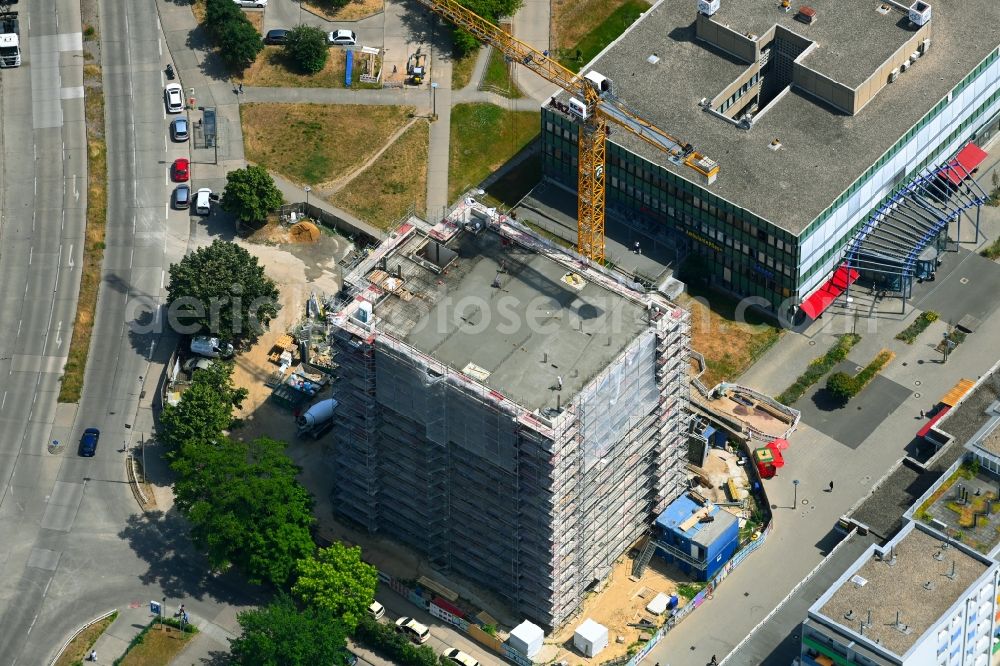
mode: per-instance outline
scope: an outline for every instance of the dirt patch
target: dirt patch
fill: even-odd
[[[252,103],[241,105],[240,110],[247,160],[283,175],[296,183],[315,185],[336,180],[376,154],[395,132],[402,128],[413,111],[413,107],[373,105],[337,105]]]
[[[561,628],[545,640],[546,645],[553,646],[545,651],[546,659],[565,660],[572,664],[598,664],[626,655],[630,648],[640,641],[640,629],[628,625],[644,619],[660,625],[664,619],[653,615],[644,609],[658,593],[676,594],[677,585],[675,580],[687,580],[655,555],[639,580],[635,581],[630,578],[633,559],[623,555],[615,564],[612,572],[601,590],[588,596],[584,601],[581,611]],[[608,628],[609,646],[593,658],[585,658],[572,647],[573,633],[587,617]]]
[[[707,369],[701,380],[709,389],[721,381],[734,381],[748,369],[780,336],[780,330],[766,323],[753,321],[746,312],[746,321],[738,322],[726,304],[712,296],[711,308],[703,297],[694,298],[683,293],[677,303],[691,312],[691,348],[705,356]]]
[[[247,389],[250,394],[236,415],[243,422],[233,433],[234,437],[245,440],[264,435],[292,442],[295,434],[294,418],[291,412],[273,406],[268,400],[273,390],[264,383],[279,366],[268,360],[268,355],[278,338],[289,331],[305,315],[305,303],[313,292],[320,296],[334,293],[339,289],[341,280],[338,262],[350,249],[349,243],[342,237],[321,233],[316,242],[286,244],[289,230],[277,224],[270,224],[240,244],[260,260],[268,276],[275,280],[279,290],[281,307],[276,318],[252,348],[236,358],[233,378],[234,384]],[[324,392],[316,398],[329,397]]]
[[[334,21],[357,21],[367,17],[375,15],[384,11],[384,0],[353,0],[341,8],[334,8],[322,2],[315,2],[305,1],[301,3],[306,10],[327,20]]]

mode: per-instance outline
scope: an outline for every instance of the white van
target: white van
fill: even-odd
[[[377,601],[373,601],[368,608],[368,613],[376,620],[380,620],[384,616],[385,612],[385,608],[381,603]]]
[[[195,210],[198,215],[209,215],[211,211],[211,200],[212,190],[208,188],[201,188],[196,192],[195,199]]]
[[[425,643],[429,638],[429,628],[410,617],[400,617],[395,623],[398,632],[407,634],[411,641],[420,644]]]
[[[191,341],[190,348],[191,352],[198,355],[209,358],[228,358],[234,355],[233,344],[220,342],[219,338],[207,336],[195,336]]]

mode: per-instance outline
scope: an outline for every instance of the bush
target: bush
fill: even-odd
[[[301,25],[289,31],[284,48],[285,52],[301,71],[306,74],[314,74],[320,72],[326,65],[329,55],[329,48],[326,43],[326,34],[318,28],[311,26]]]
[[[938,314],[932,311],[928,311],[920,314],[914,322],[894,337],[897,339],[905,342],[911,345],[915,340],[928,326],[939,318]]]
[[[861,339],[861,335],[851,334],[840,335],[834,346],[829,349],[824,356],[813,360],[802,375],[790,386],[776,398],[779,403],[790,405],[797,401],[810,387],[816,383],[837,364],[844,360],[852,347]]]
[[[893,353],[887,350],[883,350],[875,356],[873,360],[854,377],[842,372],[835,373],[828,378],[826,388],[836,398],[845,403],[862,391],[865,387],[894,357]]]
[[[838,372],[831,375],[827,380],[826,388],[833,396],[842,402],[845,403],[856,394],[854,378],[843,372]]]
[[[364,616],[354,632],[354,639],[360,644],[395,663],[405,666],[437,666],[439,662],[438,658],[433,649],[427,646],[417,646],[396,631],[393,625],[382,623],[368,616]]]

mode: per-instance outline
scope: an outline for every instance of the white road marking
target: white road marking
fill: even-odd
[[[32,264],[33,250],[33,246],[29,248],[29,255],[28,264],[30,265]]]
[[[164,288],[165,278],[165,270],[161,270],[161,279],[160,288],[162,289]]]
[[[7,394],[5,390],[3,394],[2,400],[0,400],[0,411],[4,408],[6,400]]]
[[[57,350],[61,348],[63,340],[62,341],[61,333],[62,321],[59,321],[56,328],[56,346]]]
[[[74,247],[71,243],[69,251],[68,265],[71,269],[74,265],[73,252]]]

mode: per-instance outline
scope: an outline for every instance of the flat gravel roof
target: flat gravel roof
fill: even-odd
[[[934,0],[931,49],[894,83],[886,86],[857,116],[848,116],[794,89],[771,105],[750,131],[742,130],[701,110],[700,99],[714,97],[748,68],[748,64],[695,39],[696,2],[660,1],[590,67],[613,80],[614,91],[632,110],[720,164],[719,178],[706,189],[797,235],[1000,43],[1000,3],[995,0]],[[880,3],[870,0],[809,0],[819,13],[816,25],[795,27],[791,17],[775,9],[778,3],[753,0],[723,0],[718,16],[729,15],[763,27],[770,19],[806,36],[845,35],[870,12],[872,27],[864,34],[892,34],[899,29],[887,27],[875,9]],[[873,45],[848,54],[850,41],[822,43],[807,58],[817,58],[811,65],[865,69],[887,49],[899,47],[897,36],[886,45]],[[700,185],[700,176],[689,168],[670,163],[660,151],[612,124],[611,141]],[[773,139],[779,139],[783,147],[776,151],[769,148]],[[646,60],[654,52],[660,59],[656,65]],[[901,20],[901,11],[889,15]],[[765,28],[752,27],[759,35]]]
[[[988,564],[956,547],[940,550],[944,541],[916,527],[896,542],[892,550],[895,557],[891,564],[887,552],[884,560],[873,556],[861,561],[860,565],[823,605],[819,612],[834,622],[857,632],[871,609],[871,624],[865,628],[864,634],[870,641],[878,640],[883,647],[901,657],[945,613],[988,568]],[[896,625],[896,613],[906,629],[901,631]],[[942,559],[934,559],[939,551]],[[849,613],[852,619],[844,619]]]

